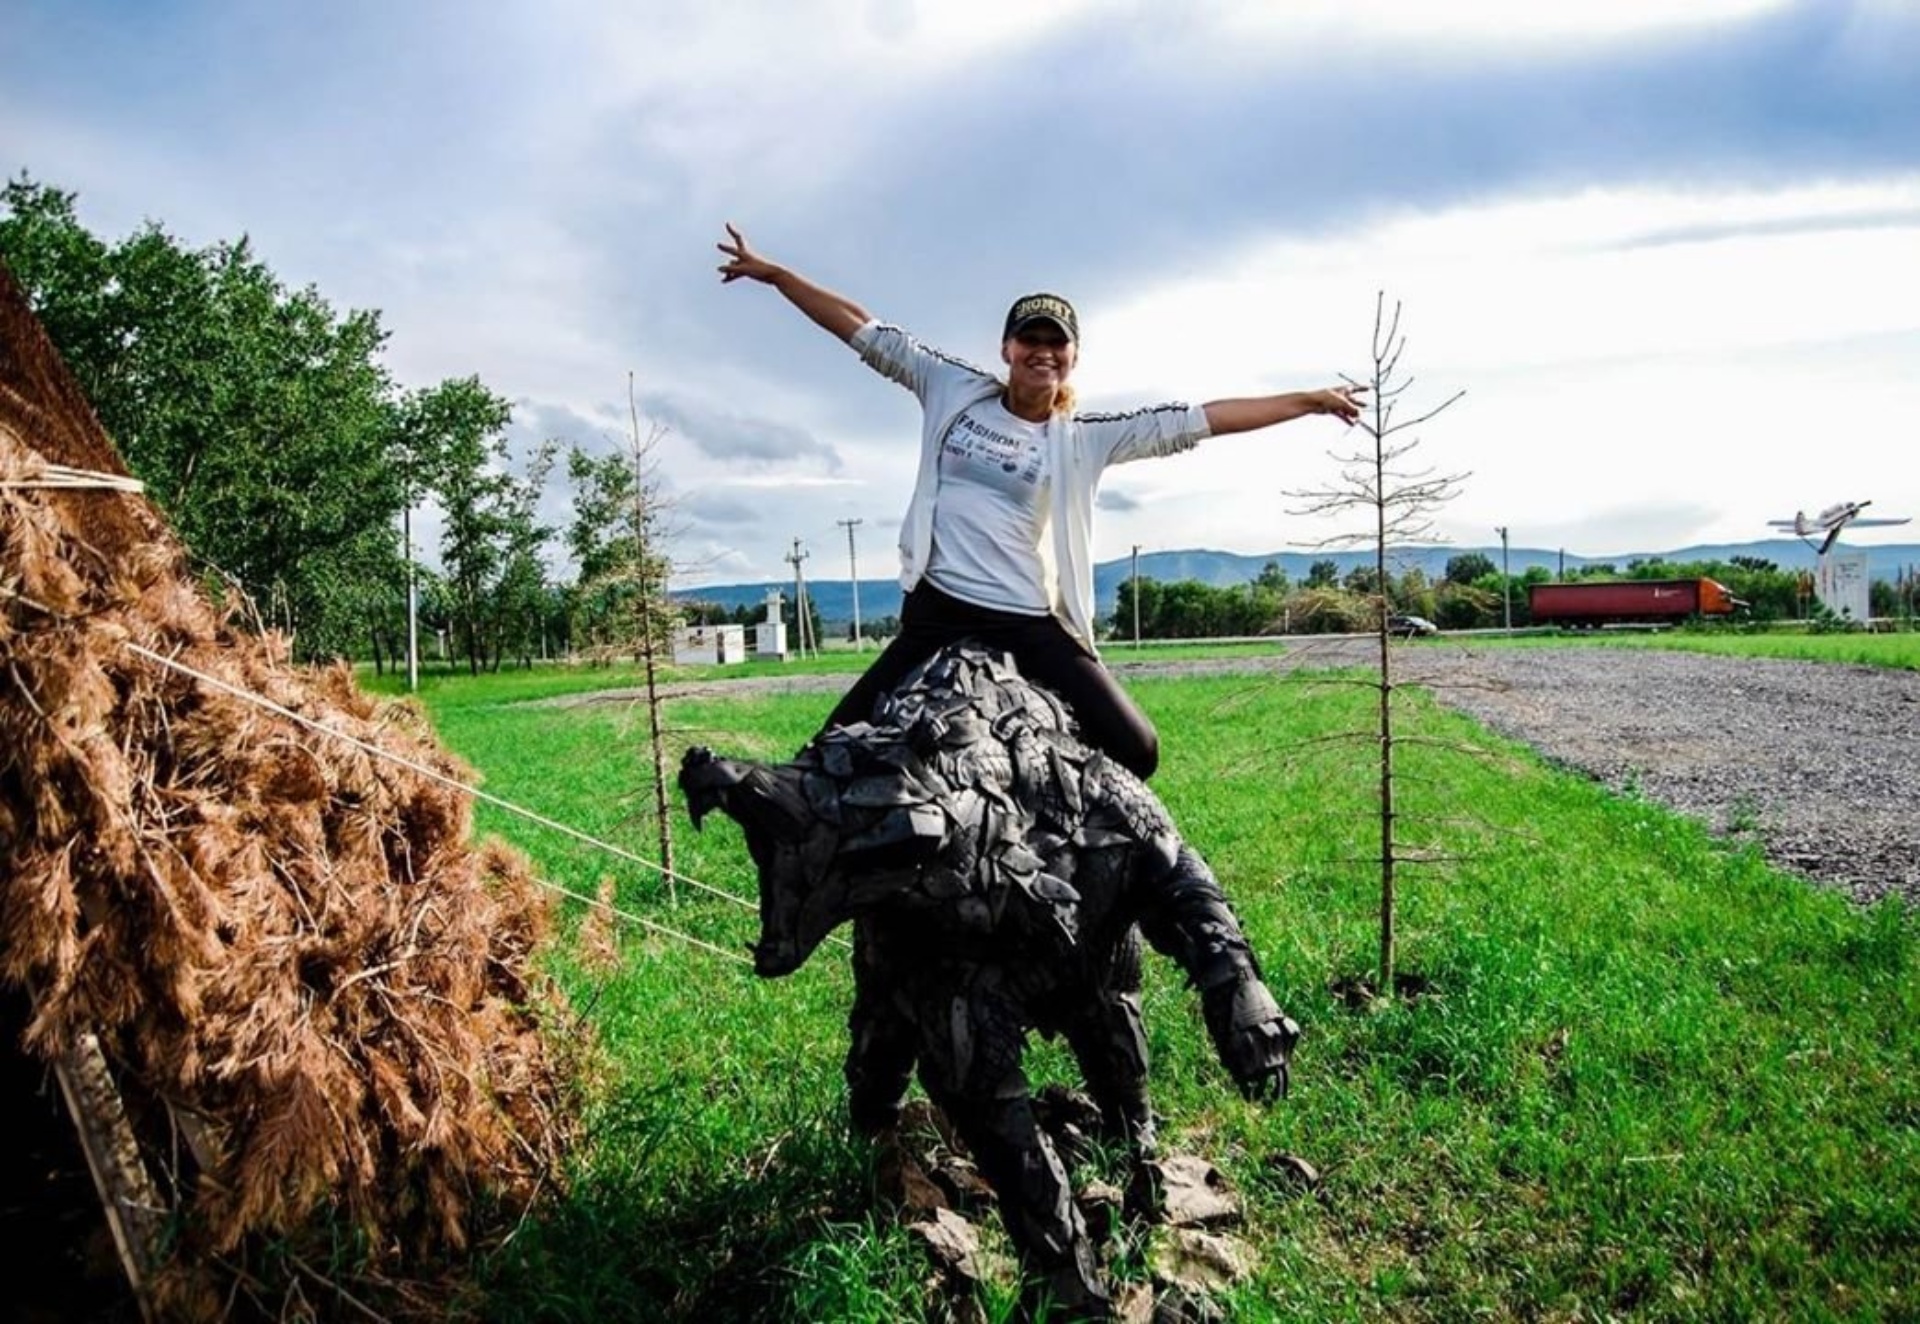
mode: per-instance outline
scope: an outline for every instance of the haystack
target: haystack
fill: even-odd
[[[184,552],[151,502],[121,490],[34,485],[62,469],[123,476],[127,470],[4,267],[0,266],[0,980],[26,1009],[23,1033],[0,1052],[30,1054],[60,1083],[143,1309],[151,1316],[201,1317],[248,1306],[276,1314],[346,1275],[402,1285],[520,1213],[553,1172],[566,1140],[564,1089],[540,1027],[560,1006],[531,965],[544,926],[541,896],[522,861],[501,848],[471,846],[468,797],[425,776],[238,697],[251,694],[440,775],[464,776],[412,709],[359,694],[345,668],[317,674],[292,668],[279,641],[240,629],[199,590]]]

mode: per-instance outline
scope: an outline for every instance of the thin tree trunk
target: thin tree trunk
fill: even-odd
[[[647,491],[643,464],[644,450],[639,430],[632,377],[629,373],[629,401],[633,432],[635,468],[635,544],[638,555],[639,615],[648,712],[656,820],[662,866],[667,883],[670,902],[677,904],[677,887],[674,874],[672,828],[667,786],[667,774],[656,661],[653,590],[648,533]]]

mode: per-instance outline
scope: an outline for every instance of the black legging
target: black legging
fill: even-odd
[[[1078,722],[1082,738],[1144,780],[1152,776],[1158,761],[1158,736],[1152,724],[1093,655],[1052,615],[1029,616],[980,607],[956,599],[923,581],[907,594],[902,607],[900,632],[835,707],[825,725],[829,727],[870,720],[877,700],[894,689],[906,674],[945,645],[971,637],[987,647],[1010,653],[1023,676],[1052,691],[1069,706]]]

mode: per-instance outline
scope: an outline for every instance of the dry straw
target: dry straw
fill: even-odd
[[[26,995],[31,1011],[6,1046],[59,1066],[92,1043],[125,1110],[119,1126],[164,1204],[164,1225],[123,1252],[150,1314],[278,1313],[314,1287],[293,1281],[319,1263],[342,1292],[443,1274],[448,1256],[505,1227],[552,1177],[568,1137],[566,1093],[541,1022],[563,1010],[532,964],[546,916],[525,862],[497,845],[470,845],[470,801],[456,789],[142,659],[134,648],[160,654],[455,780],[463,769],[434,743],[417,710],[361,695],[344,667],[316,674],[291,668],[275,640],[237,631],[197,589],[157,510],[142,497],[3,266],[0,270],[0,825],[0,979]],[[364,1248],[348,1270],[331,1250],[344,1229]]]

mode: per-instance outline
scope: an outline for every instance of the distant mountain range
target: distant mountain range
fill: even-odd
[[[1373,563],[1373,552],[1357,550],[1314,552],[1279,551],[1261,555],[1244,555],[1201,549],[1143,553],[1139,558],[1139,575],[1163,582],[1197,581],[1217,588],[1252,582],[1269,562],[1277,563],[1293,584],[1302,583],[1314,561],[1333,560],[1343,575],[1356,565]],[[1537,565],[1557,573],[1593,565],[1612,565],[1623,570],[1631,562],[1658,559],[1673,562],[1730,561],[1735,557],[1759,558],[1785,569],[1813,569],[1816,549],[1796,538],[1786,538],[1735,544],[1697,545],[1670,551],[1625,554],[1609,557],[1582,557],[1551,550],[1510,547],[1507,554],[1508,571],[1516,576]],[[673,591],[675,599],[716,603],[730,610],[742,604],[761,606],[769,589],[778,589],[789,599],[795,589],[790,581],[704,586]],[[1502,549],[1495,547],[1426,546],[1396,549],[1393,555],[1395,574],[1417,566],[1433,581],[1442,578],[1449,559],[1475,551],[1500,566]],[[807,591],[824,623],[851,622],[854,593],[848,580],[810,580]],[[863,622],[898,614],[903,596],[896,579],[860,580],[859,607]],[[1903,568],[1920,565],[1920,544],[1896,544],[1852,549],[1868,553],[1870,578],[1892,580]],[[1099,612],[1111,613],[1133,568],[1129,557],[1095,566],[1095,589]]]

